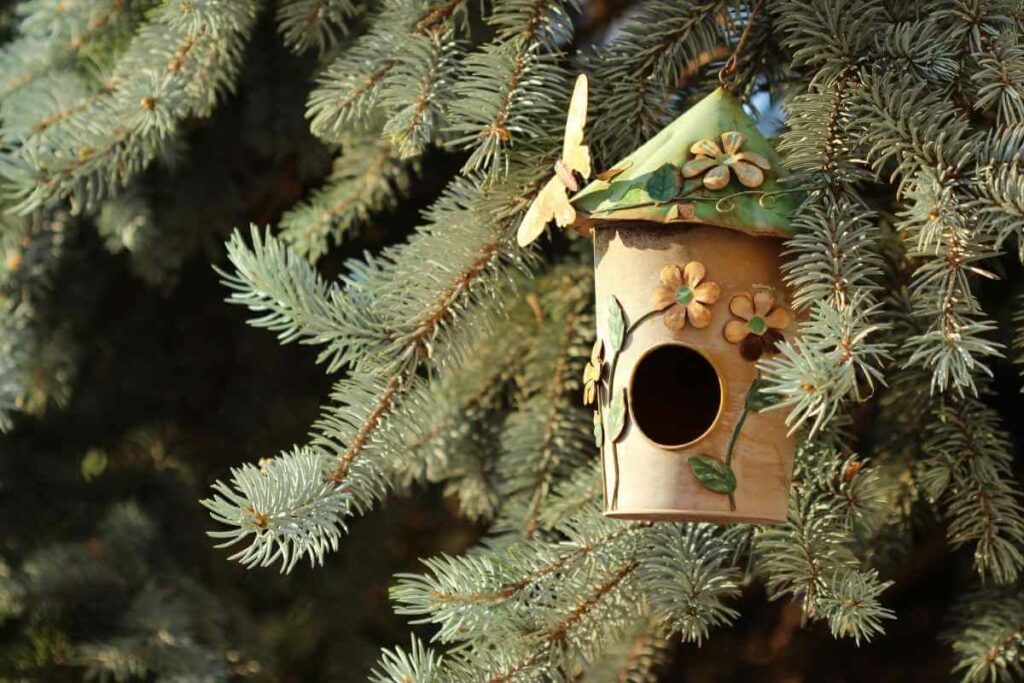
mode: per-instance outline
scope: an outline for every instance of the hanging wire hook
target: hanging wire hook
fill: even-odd
[[[719,72],[718,76],[721,87],[729,91],[738,84],[737,71],[739,55],[745,47],[748,40],[754,22],[763,4],[763,0],[757,0],[755,3],[748,16],[746,25],[737,42],[734,50]]]

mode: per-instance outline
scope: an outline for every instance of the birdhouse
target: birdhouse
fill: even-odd
[[[589,176],[589,154],[581,144],[586,105],[586,79],[581,76],[571,104],[563,156],[520,228],[520,242],[528,242],[551,219],[593,236],[598,336],[584,378],[584,402],[595,406],[595,435],[600,452],[606,515],[630,519],[766,523],[785,521],[794,449],[782,410],[761,411],[767,405],[756,363],[793,334],[795,325],[788,292],[781,278],[782,238],[790,234],[790,217],[797,201],[794,194],[779,184],[780,159],[732,94],[717,89],[632,154],[579,190],[577,175]]]

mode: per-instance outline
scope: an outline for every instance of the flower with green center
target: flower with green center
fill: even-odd
[[[764,352],[773,353],[777,352],[777,344],[784,339],[780,331],[789,326],[791,319],[789,312],[780,307],[775,307],[775,297],[770,291],[762,289],[755,292],[752,296],[746,293],[737,295],[732,298],[729,305],[730,311],[740,320],[730,320],[724,328],[724,336],[728,342],[740,344],[741,355],[748,360],[757,361]]]
[[[733,173],[745,188],[759,188],[764,182],[763,170],[771,169],[771,163],[763,156],[754,152],[740,150],[746,139],[741,133],[733,131],[720,134],[722,146],[712,139],[701,140],[691,146],[690,150],[695,156],[683,166],[682,171],[685,178],[693,178],[701,175],[703,184],[708,190],[720,190],[727,186]]]
[[[667,328],[673,331],[679,331],[684,328],[688,319],[694,328],[704,328],[710,323],[711,317],[710,306],[717,301],[720,295],[720,288],[715,282],[703,282],[706,272],[704,265],[696,261],[691,261],[682,268],[676,265],[667,265],[659,272],[662,285],[654,289],[652,296],[652,305],[656,310],[664,311],[663,320]]]

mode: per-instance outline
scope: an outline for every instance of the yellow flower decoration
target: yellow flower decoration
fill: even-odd
[[[589,361],[584,370],[583,379],[583,404],[586,406],[594,404],[597,397],[597,391],[603,372],[603,343],[599,337],[594,343]]]
[[[719,190],[727,186],[730,180],[730,169],[745,188],[759,188],[765,180],[762,169],[767,170],[771,168],[771,163],[763,156],[754,152],[740,151],[746,139],[740,132],[726,132],[721,134],[721,147],[712,139],[702,140],[692,145],[690,150],[696,157],[684,165],[682,171],[685,178],[693,178],[703,174],[703,185],[710,190]]]
[[[706,274],[705,265],[696,261],[691,261],[681,269],[676,265],[665,266],[660,273],[661,285],[654,290],[651,301],[655,310],[664,311],[663,320],[668,330],[677,331],[684,329],[687,319],[696,328],[704,328],[710,323],[711,313],[708,307],[717,301],[720,295],[720,288],[715,282],[703,282]]]
[[[777,353],[777,344],[784,338],[779,331],[789,326],[791,319],[789,312],[780,307],[775,307],[775,296],[769,291],[761,290],[754,293],[752,297],[748,294],[740,294],[733,297],[729,303],[730,312],[741,320],[729,320],[724,329],[724,336],[728,342],[740,344],[741,356],[752,362],[758,360],[763,353]]]

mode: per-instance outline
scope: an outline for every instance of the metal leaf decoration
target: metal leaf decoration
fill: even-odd
[[[778,396],[767,392],[767,389],[772,386],[770,382],[764,379],[757,378],[752,383],[746,397],[746,409],[753,411],[760,411],[770,407],[778,403]]]
[[[646,182],[646,190],[649,196],[655,201],[662,202],[668,201],[674,198],[678,193],[680,185],[679,169],[670,163],[666,163],[653,172]]]
[[[629,206],[646,204],[650,201],[650,197],[647,192],[645,185],[641,184],[635,184],[630,187],[621,198],[620,204],[624,206]]]
[[[736,490],[737,482],[734,474],[730,468],[721,461],[705,455],[689,457],[688,463],[694,475],[703,486],[718,493],[731,494]]]
[[[615,442],[621,435],[625,425],[626,413],[626,401],[625,390],[623,390],[612,399],[608,410],[606,426],[608,440]]]
[[[625,330],[625,317],[620,303],[613,295],[609,301],[608,316],[608,343],[610,355],[613,355],[621,349],[624,340]]]
[[[593,418],[593,431],[596,445],[599,449],[603,446],[604,436],[600,412],[598,411],[594,411]]]

